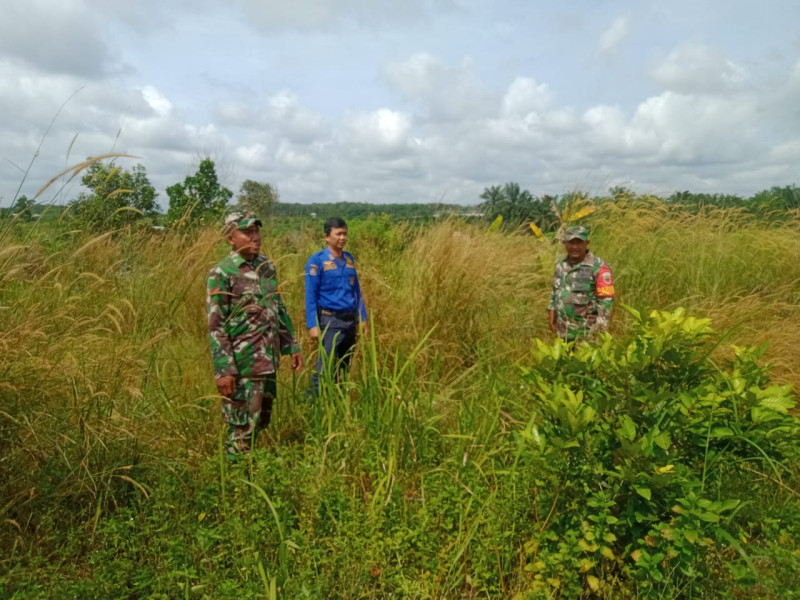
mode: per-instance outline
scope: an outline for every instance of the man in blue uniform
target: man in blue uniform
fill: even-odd
[[[347,240],[347,224],[342,218],[332,217],[327,220],[324,226],[326,247],[309,258],[305,267],[305,303],[307,327],[312,338],[317,341],[321,336],[324,353],[318,357],[312,381],[313,393],[319,394],[319,376],[325,364],[332,360],[335,366],[337,379],[349,366],[360,322],[362,333],[366,333],[367,316],[353,256],[344,250]]]

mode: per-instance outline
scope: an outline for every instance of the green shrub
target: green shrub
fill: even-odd
[[[800,422],[787,412],[795,406],[788,386],[770,385],[765,368],[755,364],[763,350],[734,347],[734,359],[723,368],[710,357],[712,332],[707,319],[695,319],[679,309],[671,313],[654,311],[646,321],[633,310],[635,335],[628,341],[604,337],[598,345],[569,346],[559,340],[550,345],[537,341],[533,354],[534,365],[524,373],[540,405],[522,435],[528,447],[544,456],[552,485],[540,502],[552,508],[550,522],[526,545],[535,586],[560,588],[568,598],[590,590],[604,596],[626,590],[642,598],[693,596],[713,588],[713,582],[736,579],[745,586],[752,579],[754,566],[744,543],[765,526],[763,510],[746,510],[765,490],[753,489],[752,471],[766,476],[755,486],[779,487],[798,456],[797,440]]]

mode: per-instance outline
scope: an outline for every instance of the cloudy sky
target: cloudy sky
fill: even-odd
[[[65,167],[106,152],[131,153],[139,158],[118,161],[123,167],[143,163],[165,206],[165,188],[193,172],[204,155],[215,159],[221,181],[235,192],[246,178],[273,183],[285,202],[335,201],[476,203],[483,188],[513,180],[536,195],[582,190],[600,194],[617,185],[660,195],[682,190],[751,194],[774,185],[800,184],[800,4],[795,0],[574,0],[567,2],[528,0],[65,0],[3,0],[0,15],[0,204],[9,205],[33,160],[20,192],[30,196]],[[79,183],[59,181],[41,200],[75,197],[81,190]]]

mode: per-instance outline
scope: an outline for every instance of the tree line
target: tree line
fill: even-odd
[[[709,208],[735,209],[761,220],[782,220],[790,210],[800,209],[800,189],[796,185],[774,186],[748,197],[726,194],[696,193],[684,191],[674,193],[665,199],[646,195],[638,195],[625,187],[612,187],[606,196],[592,197],[580,190],[560,195],[548,195],[536,196],[515,182],[485,188],[480,197],[483,202],[477,206],[486,220],[497,223],[505,229],[513,229],[532,223],[543,233],[555,231],[565,222],[577,218],[578,211],[585,210],[588,205],[600,205],[605,202],[636,201],[664,201],[696,213]]]
[[[325,217],[333,215],[339,216],[345,219],[365,218],[378,214],[386,214],[397,220],[426,220],[453,215],[460,216],[477,216],[476,207],[439,203],[395,203],[377,204],[357,202],[333,202],[329,203],[320,202],[311,204],[299,203],[284,203],[276,204],[273,209],[273,215],[277,217]]]
[[[236,196],[235,206],[249,210],[261,218],[288,217],[324,218],[334,214],[347,219],[368,217],[375,214],[385,214],[396,220],[427,220],[450,216],[484,219],[510,231],[529,224],[537,234],[556,231],[565,221],[573,219],[590,204],[631,200],[664,199],[638,195],[625,187],[612,187],[606,196],[591,197],[584,192],[575,191],[560,195],[535,195],[514,182],[486,187],[479,196],[480,203],[476,206],[436,203],[404,203],[378,204],[351,202],[280,203],[278,188],[270,183],[245,180]],[[101,231],[115,229],[141,221],[180,228],[218,222],[231,205],[234,193],[219,182],[214,161],[204,157],[195,173],[167,188],[168,206],[166,213],[160,212],[155,189],[150,182],[144,165],[138,164],[127,170],[113,162],[91,162],[80,179],[84,190],[68,205],[55,207],[51,214],[66,214],[85,228]],[[780,220],[789,210],[800,209],[800,188],[790,185],[761,191],[749,197],[726,194],[696,193],[685,191],[673,193],[665,201],[696,212],[709,208],[736,209],[762,220]],[[14,199],[12,207],[0,209],[0,217],[28,221],[39,216],[44,207],[32,199],[22,195]]]
[[[144,220],[150,223],[182,228],[218,222],[224,213],[231,208],[230,202],[235,194],[219,182],[214,161],[208,157],[200,161],[197,171],[165,190],[169,199],[167,213],[161,213],[157,201],[158,194],[148,178],[145,167],[139,163],[128,170],[111,162],[93,161],[85,170],[80,180],[84,189],[75,200],[64,206],[60,206],[52,213],[64,214],[85,228],[101,231],[112,230]],[[272,184],[246,180],[241,186],[236,199],[236,206],[249,210],[266,219],[278,201],[278,191]],[[28,221],[39,216],[45,207],[36,203],[34,199],[22,195],[17,197],[11,207],[3,210],[2,216],[21,221]]]

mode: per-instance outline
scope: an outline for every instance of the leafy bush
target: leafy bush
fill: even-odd
[[[173,227],[185,227],[191,225],[199,225],[213,223],[223,215],[234,192],[219,184],[214,162],[209,158],[204,158],[200,163],[197,171],[194,175],[186,176],[183,183],[177,183],[167,188],[166,192],[169,198],[169,208],[167,214],[167,220]]]
[[[546,458],[547,479],[556,483],[539,501],[552,508],[550,522],[526,547],[535,588],[559,588],[567,598],[591,591],[603,596],[626,591],[639,597],[690,596],[713,589],[713,581],[736,579],[741,586],[752,583],[754,565],[745,544],[765,526],[764,510],[748,510],[748,504],[764,492],[752,486],[780,487],[792,463],[799,458],[797,444],[800,422],[788,412],[795,406],[788,386],[771,385],[764,368],[755,363],[764,350],[733,347],[733,359],[723,368],[710,356],[712,332],[707,319],[695,319],[679,309],[671,313],[654,311],[646,321],[633,310],[635,337],[624,343],[605,336],[597,346],[535,343],[533,368],[525,369],[525,376],[541,406],[521,435],[527,445]],[[765,476],[754,485],[753,472]]]
[[[80,224],[96,232],[100,232],[118,228],[134,222],[140,216],[154,216],[156,212],[156,199],[158,195],[148,179],[145,169],[140,163],[128,171],[112,163],[94,162],[87,169],[81,179],[82,184],[90,191],[82,193],[75,203],[75,217]]]

